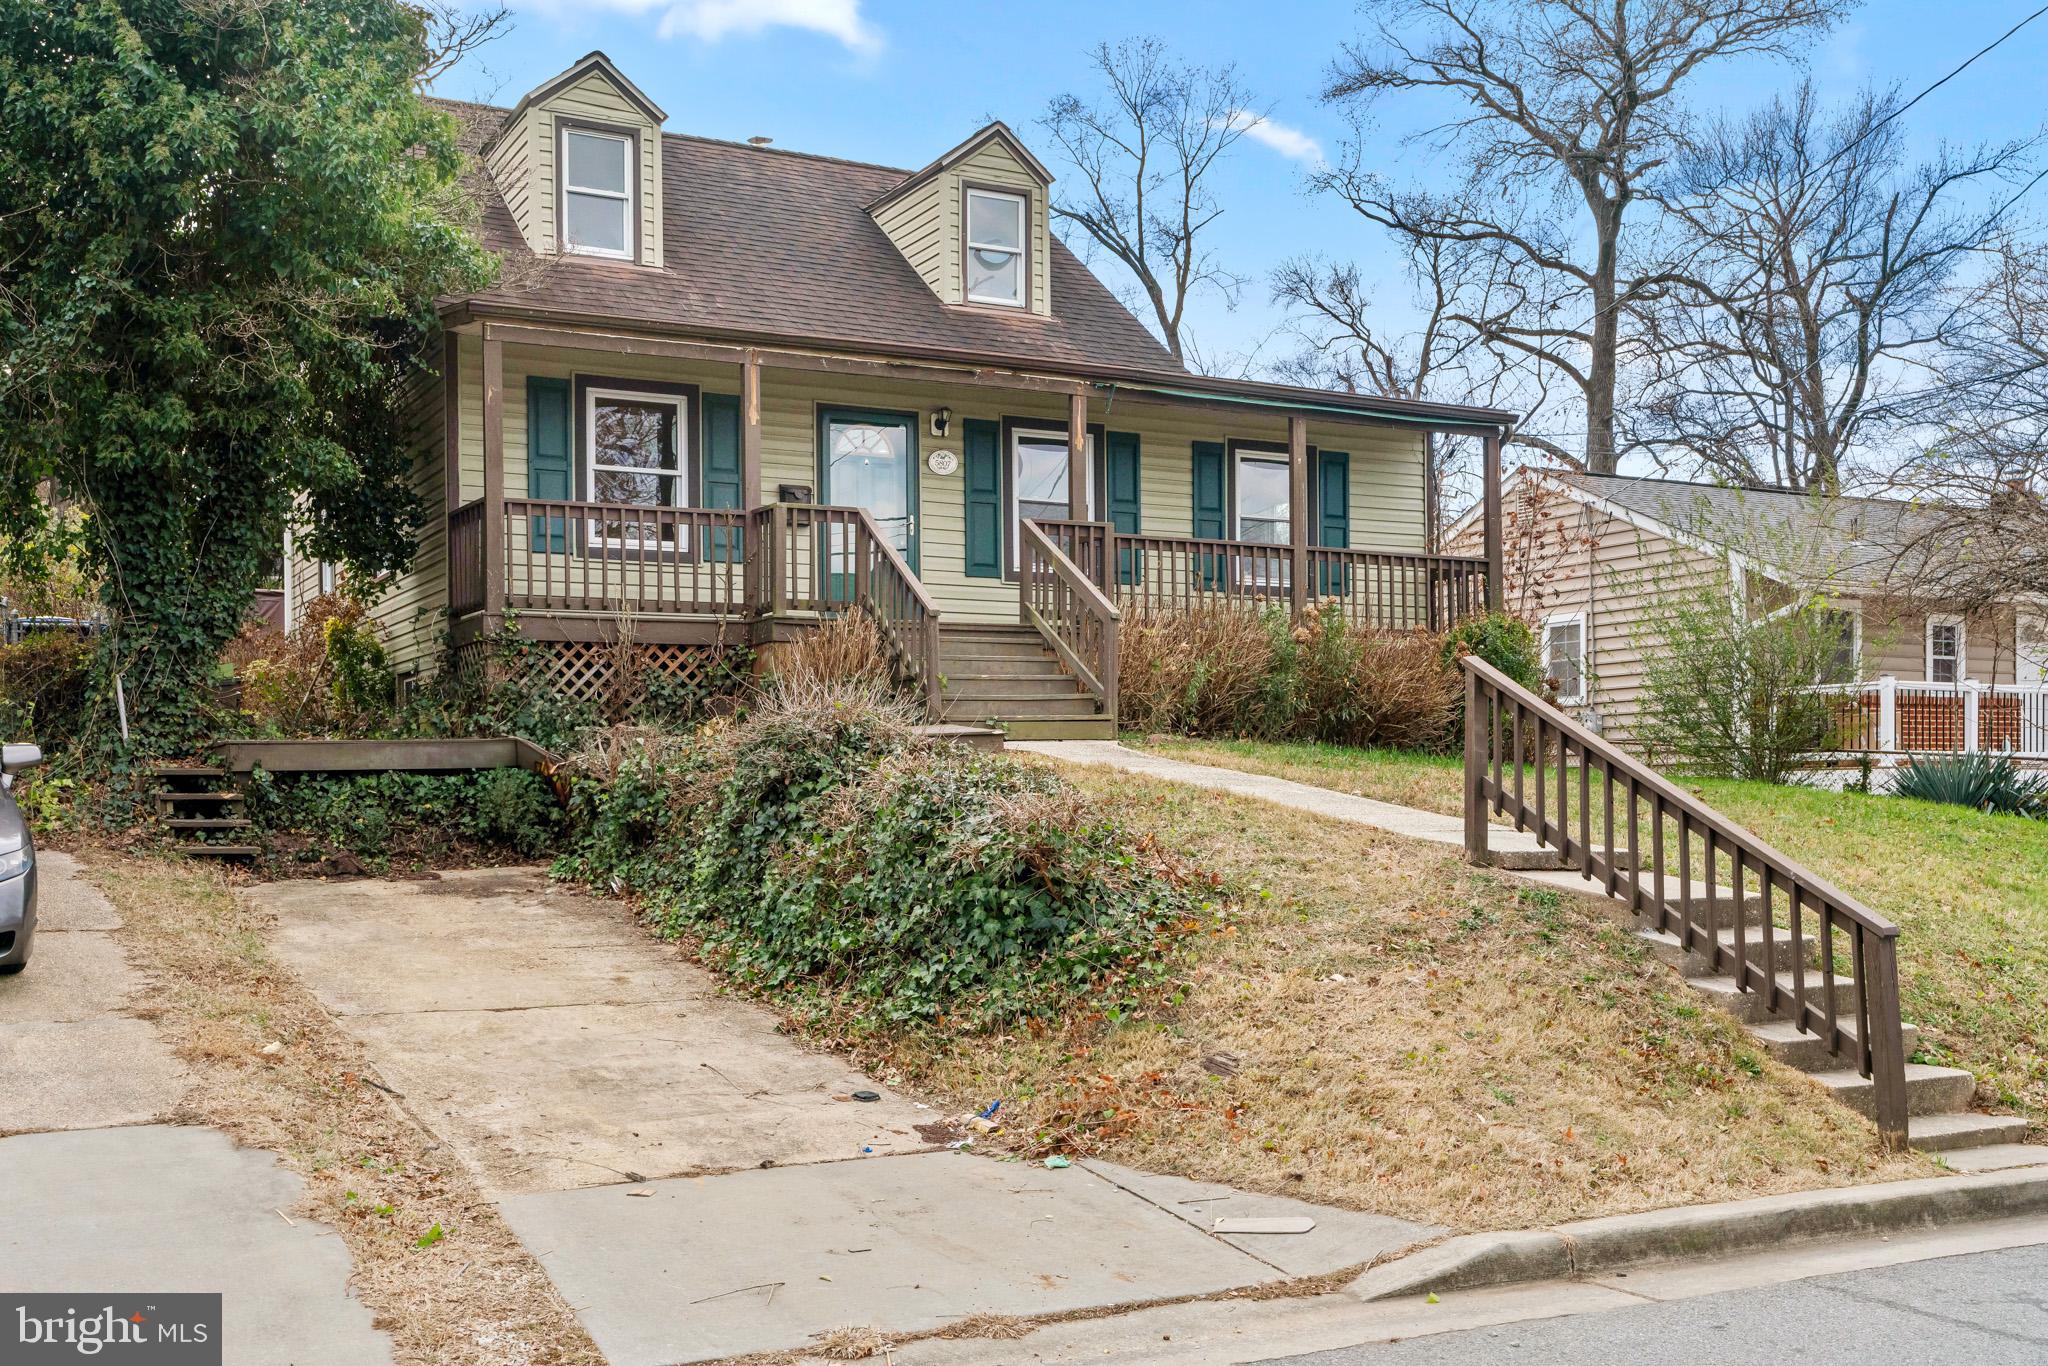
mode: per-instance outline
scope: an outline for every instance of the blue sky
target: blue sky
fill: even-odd
[[[1092,93],[1085,55],[1099,41],[1154,34],[1197,63],[1237,62],[1244,80],[1273,110],[1272,145],[1244,140],[1216,184],[1226,209],[1213,240],[1226,265],[1255,279],[1233,313],[1211,298],[1191,308],[1192,329],[1206,352],[1240,351],[1258,345],[1282,319],[1267,297],[1264,275],[1285,257],[1308,251],[1371,265],[1387,260],[1377,231],[1342,205],[1305,196],[1301,181],[1318,148],[1332,152],[1346,132],[1343,117],[1314,97],[1323,71],[1341,43],[1360,29],[1352,3],[1221,4],[1198,0],[1056,0],[1002,5],[914,0],[512,0],[516,28],[444,78],[438,93],[507,103],[591,49],[603,49],[670,114],[669,130],[736,139],[768,134],[781,147],[915,168],[994,116],[1010,123],[1061,173],[1034,121],[1057,92]],[[1849,95],[1866,82],[1918,91],[2035,8],[2035,0],[1874,0],[1808,54],[1824,94]],[[1906,115],[1916,147],[2030,135],[2048,112],[2041,72],[2048,63],[2048,18],[2043,18]],[[1739,109],[1757,103],[1795,77],[1785,64],[1756,61],[1722,67],[1694,87],[1698,107]],[[1391,173],[1430,180],[1430,156],[1400,136],[1429,122],[1423,105],[1396,102],[1379,109],[1371,146]],[[1399,284],[1389,279],[1382,305],[1395,316],[1406,313]],[[1128,286],[1111,262],[1096,267],[1113,288]]]

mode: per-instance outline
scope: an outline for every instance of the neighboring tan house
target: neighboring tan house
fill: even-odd
[[[2048,755],[2048,603],[2015,603],[1987,612],[1946,611],[1914,594],[1912,564],[1937,513],[1905,501],[1811,495],[1667,480],[1519,469],[1502,495],[1504,604],[1534,625],[1561,706],[1625,741],[1638,714],[1647,657],[1658,647],[1648,613],[1654,596],[1731,578],[1734,602],[1765,603],[1796,593],[1821,593],[1841,624],[1843,653],[1863,682],[1843,691],[1841,749],[1895,752],[1995,749]],[[1477,510],[1450,528],[1447,550],[1469,553],[1483,538]]]
[[[683,673],[736,641],[770,647],[848,609],[880,621],[907,676],[924,680],[935,714],[1010,722],[1014,733],[1103,732],[1114,722],[1116,618],[1131,611],[1339,599],[1358,622],[1439,626],[1483,604],[1492,583],[1483,555],[1428,555],[1424,438],[1433,431],[1479,436],[1496,466],[1506,412],[1197,377],[1181,367],[1048,228],[1050,174],[1008,127],[993,123],[916,172],[664,132],[665,115],[602,54],[592,54],[507,108],[440,102],[462,125],[488,245],[504,258],[503,278],[483,294],[443,301],[448,339],[438,378],[416,394],[417,490],[438,512],[423,532],[414,569],[387,585],[374,608],[402,676],[436,669],[445,633],[459,652],[507,624],[552,648],[556,681],[571,691],[600,689],[622,629],[655,667]],[[294,612],[328,579],[302,560],[291,571]]]

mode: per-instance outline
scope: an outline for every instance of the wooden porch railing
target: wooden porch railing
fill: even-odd
[[[504,606],[514,611],[676,613],[736,616],[744,600],[745,513],[734,510],[664,508],[506,498],[500,531],[504,538]]]
[[[1292,547],[1267,543],[1163,536],[1114,534],[1102,551],[1087,539],[1074,544],[1091,558],[1069,554],[1120,602],[1140,613],[1234,607],[1292,606]],[[1419,628],[1441,631],[1486,608],[1486,562],[1481,558],[1313,547],[1307,551],[1309,603],[1335,602],[1354,625],[1395,630]],[[1049,525],[1047,531],[1066,550],[1069,546]],[[1116,567],[1113,581],[1107,570],[1112,552]],[[1059,527],[1099,525],[1064,523]]]
[[[1065,553],[1039,522],[1026,519],[1021,523],[1019,584],[1021,621],[1035,626],[1060,659],[1094,697],[1098,711],[1114,718],[1118,685],[1120,612],[1088,573]],[[1055,525],[1084,555],[1105,553],[1109,541],[1107,524],[1063,523]]]
[[[749,608],[753,615],[779,617],[814,614],[827,617],[858,609],[870,614],[880,629],[901,675],[921,686],[928,712],[936,716],[939,708],[938,649],[939,610],[894,546],[865,509],[819,505],[773,504],[752,511],[748,543],[754,557],[748,564]]]
[[[1798,1031],[1818,1037],[1829,1051],[1873,1081],[1877,1125],[1887,1144],[1902,1149],[1907,1141],[1908,1108],[1896,952],[1898,927],[1574,722],[1482,660],[1466,657],[1464,822],[1467,860],[1480,865],[1488,861],[1489,812],[1505,815],[1589,879],[1626,901],[1639,921],[1673,936]],[[1775,928],[1782,912],[1788,937],[1781,941]],[[1853,977],[1842,976],[1843,957]]]
[[[461,506],[449,515],[447,547],[449,570],[449,603],[451,616],[456,617],[483,610],[486,604],[485,584],[484,505],[480,500]]]

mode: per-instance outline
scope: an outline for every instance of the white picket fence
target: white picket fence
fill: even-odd
[[[1974,752],[2003,752],[2030,759],[2048,759],[2048,685],[1987,685],[1971,679],[1954,685],[1902,682],[1891,674],[1868,682],[1819,689],[1839,699],[1831,747],[1835,752],[1890,754]]]

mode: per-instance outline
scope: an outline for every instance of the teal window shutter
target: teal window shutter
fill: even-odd
[[[1225,446],[1219,442],[1196,441],[1192,443],[1193,534],[1196,538],[1221,540],[1226,536],[1227,479]],[[1214,554],[1200,557],[1200,573],[1204,589],[1215,589],[1222,586],[1222,563]]]
[[[1108,518],[1117,533],[1134,536],[1141,531],[1140,472],[1140,438],[1136,433],[1108,432],[1105,439],[1106,467],[1104,473]],[[1119,552],[1118,581],[1126,586],[1137,582],[1137,568],[1134,549],[1126,548]]]
[[[743,507],[740,401],[738,395],[706,394],[702,396],[702,430],[701,495],[703,507],[713,509],[737,509]],[[708,533],[707,560],[737,562],[743,558],[742,531],[717,527]]]
[[[1003,540],[1001,484],[1001,427],[996,421],[969,418],[962,423],[965,536],[965,573],[968,577],[999,578],[1003,576]]]
[[[1323,547],[1348,549],[1350,544],[1349,453],[1325,450],[1319,452],[1317,471],[1317,505],[1318,543]],[[1340,579],[1333,566],[1325,565],[1319,592],[1324,596],[1349,595],[1350,578],[1348,565]]]
[[[573,463],[570,382],[561,378],[529,376],[527,382],[527,494],[532,499],[569,501],[572,497]],[[566,519],[559,516],[535,516],[533,520],[531,545],[544,553],[563,554],[567,549]]]

